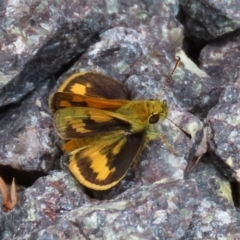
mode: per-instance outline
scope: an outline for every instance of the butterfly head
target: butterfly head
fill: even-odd
[[[150,106],[151,112],[149,119],[149,123],[151,124],[155,124],[156,123],[160,120],[164,120],[167,117],[169,108],[168,107],[166,100],[161,101],[159,100],[150,100],[151,102]]]

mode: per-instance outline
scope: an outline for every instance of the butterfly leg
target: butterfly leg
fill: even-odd
[[[159,137],[161,140],[165,145],[169,151],[169,153],[170,151],[173,155],[178,156],[177,154],[171,145],[170,143],[169,145],[169,143],[165,137],[164,135],[159,134]]]

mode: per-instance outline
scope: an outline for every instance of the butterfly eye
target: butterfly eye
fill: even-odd
[[[152,114],[149,119],[149,123],[152,124],[154,124],[158,122],[159,120],[159,113],[155,114]]]

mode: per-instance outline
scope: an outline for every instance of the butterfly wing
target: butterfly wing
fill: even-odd
[[[113,131],[120,130],[124,130],[125,133],[129,132],[132,126],[131,120],[132,121],[131,117],[126,116],[118,113],[101,110],[100,109],[75,107],[76,108],[65,108],[57,111],[54,116],[54,126],[58,133],[61,138],[66,140],[73,138],[80,138],[94,135],[100,133],[109,133]]]
[[[50,110],[51,108],[52,113],[54,113],[59,109],[70,107],[87,107],[99,109],[102,109],[110,111],[115,111],[123,106],[129,102],[128,100],[112,100],[110,101],[107,99],[97,97],[91,97],[74,93],[66,92],[58,92],[56,93],[51,95],[49,102]]]
[[[70,76],[61,86],[58,90],[58,92],[69,92],[77,94],[86,96],[99,97],[107,99],[131,99],[127,90],[122,84],[111,78],[105,75],[93,72],[79,72],[81,73],[76,73]]]
[[[114,111],[122,106],[129,101],[123,99],[130,99],[130,95],[127,90],[122,84],[111,78],[107,76],[98,73],[92,72],[81,72],[71,75],[60,87],[57,93],[51,95],[49,99],[49,106],[52,112],[53,113],[62,108],[69,107],[89,107],[101,109],[106,109]],[[105,99],[111,99],[111,102]]]
[[[77,149],[70,153],[71,154],[69,167],[71,171],[81,184],[91,189],[98,190],[106,190],[111,188],[117,184],[125,175],[133,162],[137,157],[141,151],[144,145],[144,141],[143,132],[129,135],[125,135],[125,131],[116,131],[109,135],[103,136],[99,138],[93,137],[87,137],[83,139],[76,139],[71,141],[76,141],[75,146],[83,146]],[[80,141],[85,141],[84,145],[81,144],[84,144]]]

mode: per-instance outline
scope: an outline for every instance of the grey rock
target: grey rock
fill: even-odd
[[[186,31],[187,35],[199,42],[204,41],[210,41],[227,33],[234,31],[240,27],[240,16],[239,11],[240,5],[239,1],[236,0],[228,1],[227,5],[225,1],[211,0],[189,1],[191,0],[180,0],[179,2],[182,9],[184,13],[185,19],[185,23],[187,27]]]
[[[220,161],[228,164],[221,165],[222,173],[228,176],[231,183],[238,181],[238,139],[237,122],[238,83],[231,85],[237,75],[233,69],[237,68],[236,51],[231,50],[231,42],[237,42],[238,37],[231,34],[238,26],[238,15],[236,11],[229,17],[234,6],[232,1],[229,8],[223,11],[225,6],[223,2],[219,2],[220,10],[212,14],[217,5],[212,5],[210,13],[205,8],[197,9],[197,14],[189,17],[192,39],[198,41],[213,40],[225,33],[230,33],[222,43],[218,45],[216,51],[220,51],[223,46],[227,46],[224,53],[230,54],[224,66],[224,61],[212,57],[211,53],[214,49],[214,44],[206,46],[201,55],[201,69],[181,50],[184,37],[184,29],[176,17],[179,10],[178,1],[165,2],[156,0],[150,1],[78,1],[74,2],[58,1],[35,1],[27,2],[3,1],[0,5],[0,76],[2,89],[6,89],[11,80],[24,73],[24,79],[33,79],[32,84],[25,86],[27,90],[14,94],[10,90],[9,101],[5,101],[1,91],[0,99],[5,107],[0,109],[0,175],[4,165],[24,173],[20,178],[28,178],[29,174],[48,175],[40,178],[32,185],[19,191],[19,202],[13,210],[7,213],[0,211],[0,239],[195,239],[239,239],[239,221],[230,189],[228,179],[224,179],[214,168],[201,164],[185,179],[184,170],[195,154],[202,137],[203,123],[195,116],[207,117],[210,133],[208,140],[211,152],[219,157]],[[52,121],[47,104],[48,96],[72,73],[87,70],[96,71],[111,76],[125,85],[131,92],[132,98],[136,99],[159,98],[167,100],[170,110],[168,118],[156,126],[156,130],[166,139],[177,155],[176,157],[160,139],[152,140],[141,155],[138,165],[131,169],[125,178],[110,192],[89,192],[80,185],[68,171],[68,157],[59,151],[60,142],[53,130]],[[68,34],[61,26],[79,26],[83,21],[89,22],[85,32],[100,33],[99,39],[88,42],[81,48],[77,36],[84,34],[75,30]],[[42,64],[48,70],[46,76],[40,71],[29,70],[30,62],[35,59],[43,59]],[[52,58],[39,58],[44,49],[57,49],[59,40],[64,47],[53,53]],[[181,63],[174,73],[170,82],[167,86],[168,78],[176,62],[177,56],[181,57]],[[95,18],[88,17],[91,13],[106,18],[105,24],[101,25]],[[191,12],[182,0],[181,6],[185,12]],[[217,105],[221,95],[222,85],[227,89]],[[83,52],[80,60],[73,57]],[[58,52],[60,57],[54,62],[54,57]],[[220,22],[213,21],[211,17],[216,17]],[[206,25],[210,31],[202,31]],[[5,105],[16,101],[16,105]],[[214,60],[219,66],[214,68]],[[39,86],[34,79],[41,81]],[[207,2],[198,1],[199,5]],[[197,23],[202,22],[203,26]]]
[[[68,213],[66,218],[64,214],[58,222],[39,231],[35,231],[30,235],[29,239],[59,239],[64,238],[75,239],[86,239],[90,238],[99,239],[180,239],[188,227],[190,221],[198,203],[198,191],[194,182],[190,180],[184,181],[162,183],[156,183],[147,187],[134,188],[127,191],[112,201],[104,201],[100,203],[92,204],[90,208],[87,205],[74,210]]]
[[[236,181],[240,182],[239,179],[240,160],[239,153],[240,150],[239,147],[240,142],[239,129],[240,131],[239,110],[240,86],[240,78],[237,78],[236,82],[232,85],[225,88],[222,96],[219,101],[219,104],[210,111],[208,115],[207,120],[209,124],[209,144],[210,150],[214,153],[218,160],[217,163],[219,164],[224,163],[226,168],[221,170],[229,177],[231,181]]]

